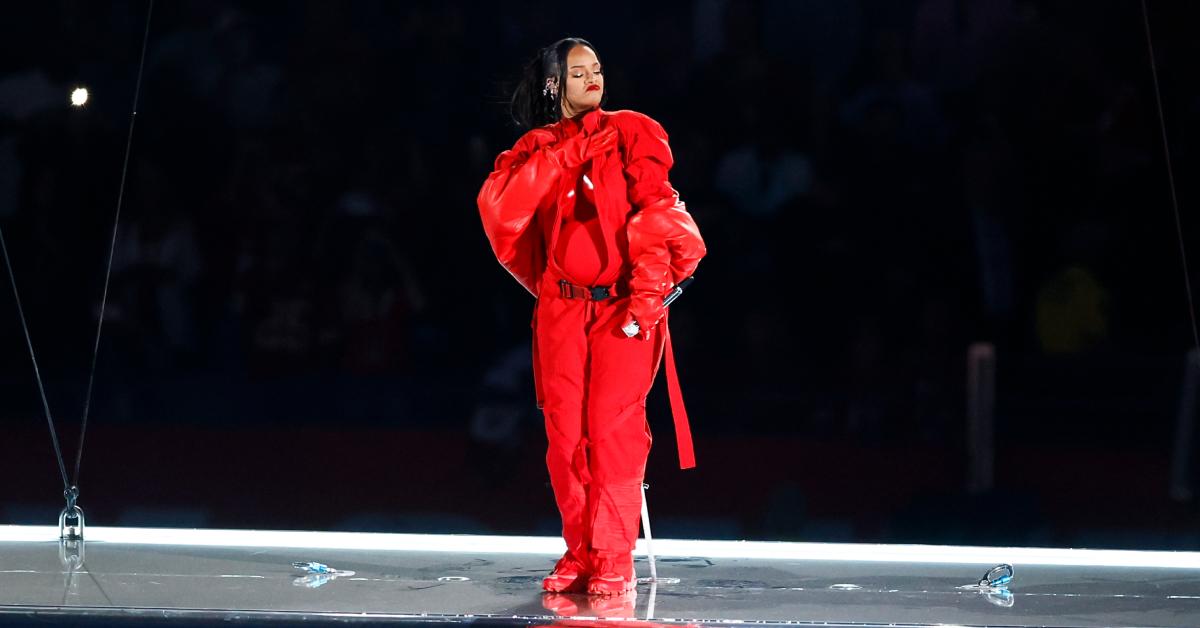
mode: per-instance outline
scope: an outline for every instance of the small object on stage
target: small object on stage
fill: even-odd
[[[1014,570],[1011,564],[1000,564],[988,571],[983,578],[979,581],[978,586],[992,588],[999,588],[1006,587],[1012,579],[1014,575]]]
[[[317,562],[292,562],[293,567],[307,571],[308,573],[321,574],[329,573],[332,571],[327,565]]]
[[[291,566],[305,571],[310,574],[327,575],[335,577],[355,575],[355,571],[333,569],[322,563],[315,562],[293,562]]]
[[[316,562],[300,562],[292,562],[292,567],[306,571],[306,576],[296,576],[293,581],[293,585],[309,588],[318,588],[337,578],[347,576],[353,576],[357,572],[333,569],[322,563]]]

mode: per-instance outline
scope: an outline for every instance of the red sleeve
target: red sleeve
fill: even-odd
[[[551,200],[561,170],[542,148],[553,141],[553,135],[547,130],[535,129],[522,136],[511,150],[502,152],[496,160],[494,169],[483,185],[477,198],[477,202],[483,226],[497,260],[535,297],[538,293],[538,283],[545,266],[544,244],[536,222],[537,208]]]
[[[627,223],[630,256],[634,266],[632,288],[636,291],[652,291],[663,295],[676,283],[693,274],[706,249],[696,224],[667,178],[673,159],[665,130],[654,119],[632,112],[623,112],[622,131],[622,148],[629,201],[636,210]]]

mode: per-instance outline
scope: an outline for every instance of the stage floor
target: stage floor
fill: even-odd
[[[57,527],[0,526],[0,624],[110,626],[137,624],[209,625],[232,621],[238,625],[457,623],[518,625],[623,621],[717,625],[740,623],[865,626],[1200,626],[1200,553],[658,540],[654,542],[659,583],[639,585],[636,596],[606,599],[577,595],[542,595],[539,582],[562,550],[560,538],[528,537],[88,528],[82,568],[70,569],[71,556],[57,540]],[[1006,591],[983,592],[959,587],[976,584],[988,569],[1000,563],[1013,564],[1016,574]],[[307,574],[291,564],[311,560],[348,574]],[[645,555],[639,552],[638,576],[649,576]]]

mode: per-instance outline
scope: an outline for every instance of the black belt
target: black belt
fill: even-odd
[[[597,286],[587,287],[574,285],[565,280],[559,280],[560,296],[567,299],[573,299],[577,298],[595,301],[600,301],[619,296],[616,284],[609,286]]]

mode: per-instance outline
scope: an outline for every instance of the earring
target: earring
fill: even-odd
[[[542,92],[543,98],[548,96],[552,98],[557,97],[557,79],[553,78],[547,78]]]

